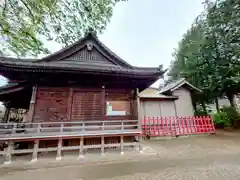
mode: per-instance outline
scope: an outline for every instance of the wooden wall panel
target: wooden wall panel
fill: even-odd
[[[132,99],[131,90],[118,90],[106,89],[106,100],[128,100]]]
[[[102,88],[95,89],[73,88],[65,88],[43,87],[39,87],[36,96],[36,104],[34,113],[33,122],[41,122],[46,121],[51,122],[70,121],[93,120],[125,120],[134,119],[134,114],[133,109],[135,108],[130,108],[131,110],[130,114],[123,116],[106,116],[106,102],[111,100],[122,101],[129,101],[129,105],[133,107],[132,99],[133,99],[132,95],[131,90],[115,90],[106,88],[104,93],[105,97],[103,98]],[[105,99],[104,104],[101,100]]]
[[[44,122],[42,121],[54,122],[67,121],[69,120],[68,115],[68,107],[69,89],[67,88],[54,88],[50,87],[52,88],[38,88],[37,92],[36,101],[36,105],[34,113],[33,122]]]

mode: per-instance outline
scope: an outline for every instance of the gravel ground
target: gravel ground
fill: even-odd
[[[190,137],[178,139],[166,140],[144,141],[145,154],[135,156],[126,153],[123,157],[118,154],[113,155],[120,158],[113,158],[113,156],[109,156],[108,162],[79,164],[69,164],[65,165],[48,167],[49,166],[34,169],[30,169],[5,167],[0,168],[0,179],[11,180],[18,178],[26,180],[34,179],[35,180],[51,179],[66,180],[93,180],[97,179],[106,180],[157,180],[161,179],[166,180],[203,180],[207,179],[212,180],[231,180],[240,179],[240,161],[239,157],[240,153],[240,133],[234,133],[220,132],[215,135],[198,137]]]

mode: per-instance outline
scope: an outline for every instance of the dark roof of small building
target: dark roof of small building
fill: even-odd
[[[145,99],[174,99],[172,100],[177,99],[179,98],[176,96],[171,96],[160,94],[142,94],[141,93],[140,98]]]
[[[23,89],[24,89],[24,85],[23,87],[21,84],[13,82],[10,82],[5,85],[0,87],[0,95],[5,94],[11,93],[12,92],[19,91]]]
[[[159,88],[151,87],[148,88],[142,91],[139,95],[140,98],[143,99],[167,99],[174,100],[179,98],[177,96],[173,96],[161,94],[159,92]],[[156,92],[149,93],[145,92],[151,89],[152,89]]]
[[[6,89],[18,86],[19,84],[20,83],[11,82],[9,83],[8,83],[2,86],[0,86],[0,90]]]
[[[166,72],[161,69],[162,66],[150,68],[142,67],[136,67],[129,64],[114,53],[102,43],[100,41],[93,33],[90,33],[75,43],[59,51],[41,59],[20,59],[16,58],[0,57],[0,69],[7,71],[13,71],[36,72],[47,72],[51,71],[60,72],[69,72],[80,73],[84,72],[103,73],[111,73],[131,75],[154,76],[160,76]],[[92,60],[89,54],[91,51],[93,47],[96,58]],[[92,46],[89,50],[89,46]]]
[[[187,81],[186,82],[185,78],[180,78],[180,79],[173,81],[167,84],[160,89],[159,93],[165,93],[170,91],[171,92],[175,90],[184,85],[187,85],[189,88],[199,92],[201,92],[203,91],[198,88],[194,86]]]

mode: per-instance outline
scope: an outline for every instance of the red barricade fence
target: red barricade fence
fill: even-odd
[[[149,117],[145,118],[141,121],[141,125],[143,136],[178,136],[182,135],[203,134],[211,134],[215,133],[215,128],[213,120],[210,116],[200,116],[202,117],[196,116],[192,116],[186,117],[188,116],[184,117]]]

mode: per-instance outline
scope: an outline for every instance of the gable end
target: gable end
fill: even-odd
[[[98,50],[95,46],[91,47],[91,49],[89,49],[88,44],[85,46],[80,50],[60,60],[68,61],[81,62],[89,63],[90,64],[95,63],[99,64],[116,65],[116,64],[111,61],[105,56],[100,52]]]

